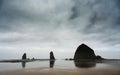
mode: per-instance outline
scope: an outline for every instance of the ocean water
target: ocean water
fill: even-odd
[[[49,68],[53,68],[56,69],[54,68],[61,69],[78,69],[82,70],[83,69],[87,71],[88,70],[102,69],[109,70],[115,70],[120,73],[120,60],[114,60],[108,61],[108,60],[100,62],[77,62],[71,61],[61,60],[51,61],[47,60],[45,61],[41,61],[27,62],[28,63],[24,62],[20,63],[20,62],[18,63],[0,62],[0,72],[8,71],[12,71],[26,69],[38,68],[41,69]]]

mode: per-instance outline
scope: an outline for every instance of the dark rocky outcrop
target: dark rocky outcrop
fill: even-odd
[[[53,52],[51,50],[50,55],[50,60],[55,60],[55,58]]]
[[[27,59],[26,53],[24,53],[22,57],[23,60]]]
[[[77,49],[74,56],[74,60],[88,59],[102,59],[102,57],[98,56],[95,55],[94,50],[87,46],[88,45],[82,44],[77,48]]]

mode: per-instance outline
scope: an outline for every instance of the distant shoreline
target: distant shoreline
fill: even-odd
[[[10,63],[15,62],[27,62],[40,61],[47,61],[51,59],[24,59],[26,60],[20,59],[10,59],[8,60],[0,60],[0,62],[12,62]]]

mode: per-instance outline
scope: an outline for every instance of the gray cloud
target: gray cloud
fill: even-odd
[[[105,25],[103,26],[109,26],[109,27],[113,26],[113,25],[116,21],[117,19],[118,21],[119,15],[119,10],[116,5],[116,1],[111,0],[109,1],[105,0],[107,1],[101,0],[102,1],[96,0],[89,1],[87,0],[83,1],[83,2],[80,0],[79,1],[77,0],[74,7],[73,6],[74,10],[75,15],[77,12],[77,15],[80,15],[81,12],[83,14],[80,16],[81,18],[87,17],[88,19],[86,19],[86,23],[87,21],[88,20],[89,23],[86,28],[92,29],[90,28],[94,27],[93,28],[96,26],[100,26],[98,25],[101,24],[101,28],[104,23]],[[82,15],[84,15],[85,12],[85,15],[89,14],[88,15],[90,16],[85,16],[82,17]],[[112,10],[114,11],[111,11]]]
[[[74,19],[80,16],[79,7],[78,6],[82,3],[78,2],[80,3],[76,2],[78,3],[74,2],[75,4],[71,9],[72,14],[69,19]]]
[[[17,0],[19,1],[14,0],[8,1],[10,0],[4,0],[4,2],[0,1],[0,36],[2,36],[0,39],[0,50],[4,49],[5,50],[6,48],[6,52],[13,49],[13,51],[11,51],[11,55],[14,50],[16,53],[16,49],[23,49],[27,52],[34,52],[34,55],[39,56],[40,56],[40,54],[36,55],[37,53],[43,51],[41,52],[47,53],[53,48],[57,56],[58,57],[62,58],[59,53],[64,53],[65,57],[72,57],[75,50],[78,45],[84,42],[96,50],[97,53],[97,50],[99,55],[99,51],[104,51],[106,52],[112,49],[113,49],[118,52],[116,45],[119,45],[120,41],[119,40],[119,31],[120,25],[119,20],[120,16],[119,14],[120,10],[119,5],[119,0],[67,0],[51,0],[53,1],[47,0]],[[20,53],[24,52],[23,50],[19,50]],[[120,56],[114,56],[118,58]],[[41,55],[45,57],[46,57],[45,55]],[[26,50],[26,49],[30,49],[31,50]],[[104,56],[105,52],[103,55]]]
[[[1,0],[0,3],[0,9],[1,9],[3,2],[3,0]]]

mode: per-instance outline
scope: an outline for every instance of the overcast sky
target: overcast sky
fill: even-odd
[[[66,58],[73,57],[76,49],[80,44],[84,43],[88,45],[90,47],[95,50],[95,54],[107,58],[120,58],[120,0],[0,0],[0,59],[17,58],[21,58],[21,55],[25,52],[27,53],[28,57],[43,58],[49,58],[49,52],[52,50],[54,53],[56,58]]]

